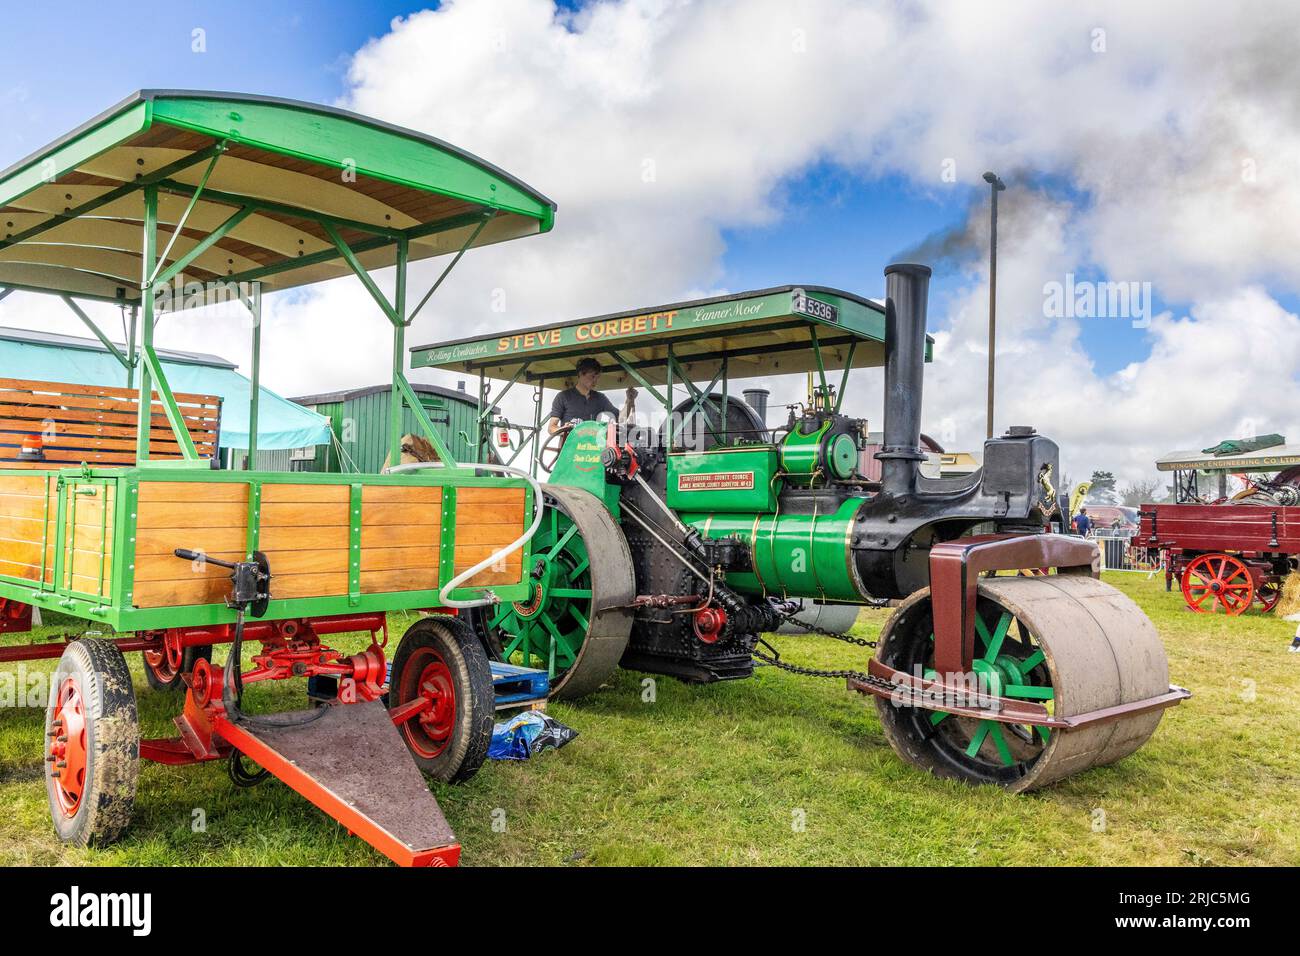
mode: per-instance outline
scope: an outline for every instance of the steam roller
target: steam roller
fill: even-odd
[[[935,475],[926,460],[943,452],[920,433],[923,372],[933,346],[924,329],[930,270],[921,264],[887,267],[884,304],[837,290],[795,285],[601,316],[497,338],[416,348],[413,364],[474,372],[486,379],[534,382],[538,406],[531,452],[547,464],[546,517],[535,541],[527,599],[467,613],[492,654],[551,671],[555,697],[576,698],[600,688],[619,666],[697,683],[749,678],[759,664],[800,674],[832,677],[873,698],[885,735],[901,758],[938,776],[1026,792],[1129,756],[1153,735],[1165,710],[1191,695],[1170,683],[1166,655],[1152,623],[1130,599],[1099,579],[1097,547],[1084,539],[1051,532],[1060,523],[1058,447],[1030,426],[1015,426],[984,444],[982,468],[962,476]],[[898,601],[872,655],[854,670],[821,671],[785,660],[773,644],[777,630],[813,605],[877,606]],[[663,405],[659,427],[592,420],[560,428],[543,442],[541,385],[562,381],[580,357],[597,357],[606,383],[637,388]],[[729,393],[728,374],[767,380],[788,372],[807,376],[807,398],[789,406],[785,422],[770,427],[762,392]],[[884,368],[884,431],[841,411],[850,369]],[[862,645],[870,642],[813,625],[811,631]]]

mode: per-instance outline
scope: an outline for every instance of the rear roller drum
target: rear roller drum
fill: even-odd
[[[501,660],[549,671],[552,698],[576,698],[594,691],[613,674],[628,642],[633,618],[630,605],[636,594],[631,555],[621,530],[601,500],[584,490],[554,485],[545,485],[545,512],[540,529],[532,540],[532,565],[528,570],[532,591],[527,599],[494,607],[471,608],[466,616],[495,655]]]
[[[55,671],[47,710],[45,776],[48,801],[54,827],[61,841],[81,846],[102,846],[112,843],[129,827],[138,777],[139,728],[135,696],[126,660],[113,642],[84,637],[68,645]]]
[[[1083,574],[984,579],[979,583],[975,670],[984,693],[1043,704],[1053,717],[1074,716],[1155,696],[1169,690],[1166,655],[1152,623],[1130,599],[1105,583]],[[964,717],[927,709],[895,706],[890,700],[877,698],[876,705],[887,739],[900,757],[939,776],[975,783],[993,783],[1017,793],[1035,789],[1090,768],[1110,763],[1135,752],[1153,734],[1163,712],[1159,710],[1067,731]],[[934,632],[929,589],[921,590],[905,601],[883,630],[878,653],[881,662],[905,672],[934,676]]]

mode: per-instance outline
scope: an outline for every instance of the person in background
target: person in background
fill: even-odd
[[[1086,507],[1081,507],[1079,513],[1073,518],[1073,525],[1075,533],[1081,536],[1087,537],[1092,528],[1092,522],[1087,513]]]
[[[550,435],[584,421],[594,421],[602,414],[607,414],[617,421],[619,412],[608,398],[596,388],[602,369],[599,361],[587,356],[579,361],[575,369],[576,377],[574,385],[557,393],[553,402],[547,428]],[[629,389],[629,399],[635,396],[635,390]]]

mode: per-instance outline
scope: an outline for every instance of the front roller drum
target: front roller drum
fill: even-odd
[[[1043,704],[1054,719],[1077,716],[1155,697],[1169,692],[1167,657],[1153,625],[1133,601],[1112,587],[1084,574],[985,579],[979,582],[974,670],[985,693]],[[939,776],[974,783],[993,783],[1013,792],[1026,792],[1132,754],[1150,738],[1161,720],[1162,709],[1066,729],[1008,723],[901,705],[877,696],[876,705],[887,739],[900,757]],[[882,631],[878,653],[882,664],[934,679],[934,629],[929,588],[905,600]]]

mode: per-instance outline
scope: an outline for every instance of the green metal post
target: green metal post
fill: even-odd
[[[400,465],[403,398],[400,382],[404,378],[405,362],[404,350],[406,282],[409,245],[407,239],[403,238],[397,244],[394,306],[393,311],[396,317],[394,324],[393,381],[390,408],[390,449],[389,456],[390,466]]]
[[[538,380],[534,397],[534,431],[532,439],[533,447],[530,474],[535,478],[537,477],[538,457],[541,439],[542,419],[542,408],[544,393],[544,387],[545,379]]]
[[[725,447],[727,443],[727,428],[729,413],[728,389],[729,385],[728,378],[728,356],[724,355],[722,361],[721,369],[722,401],[721,421],[722,435],[722,443]]]
[[[837,395],[834,410],[837,414],[840,412],[847,386],[849,376],[857,346],[857,339],[850,343],[841,379],[839,395]]]
[[[665,451],[671,451],[673,444],[673,424],[672,420],[673,390],[673,374],[674,358],[672,344],[668,343],[667,351],[665,401],[666,420],[665,429],[666,436]]]
[[[258,419],[260,396],[261,305],[261,283],[253,283],[250,298],[245,301],[250,310],[253,322],[251,379],[250,386],[250,400],[246,470],[254,470],[256,466]]]
[[[141,346],[145,353],[152,348],[154,325],[154,297],[150,279],[154,270],[156,253],[158,190],[156,185],[149,185],[144,188],[144,213],[142,255],[142,313]],[[150,364],[147,360],[142,363],[140,382],[137,446],[137,462],[142,463],[148,459],[150,448],[150,432],[152,416],[152,385]]]
[[[134,385],[134,376],[135,368],[139,361],[136,348],[136,339],[139,310],[139,306],[131,306],[128,330],[128,356],[130,361],[127,367],[127,379],[126,388],[131,389]]]

